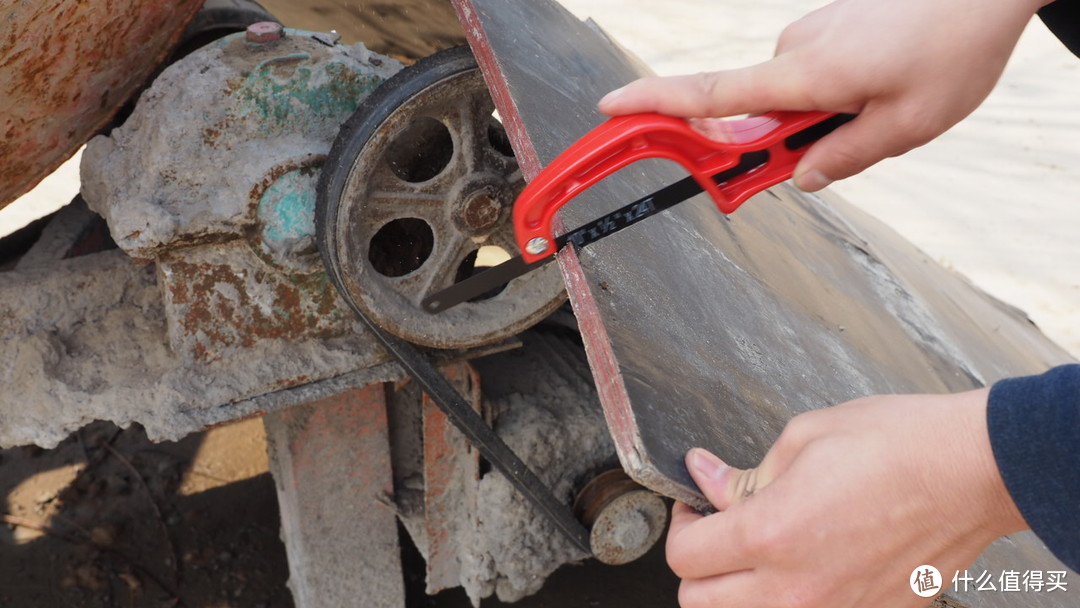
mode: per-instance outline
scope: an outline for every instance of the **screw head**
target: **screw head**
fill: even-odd
[[[280,23],[268,21],[253,23],[246,28],[246,41],[253,43],[266,43],[281,40],[284,36],[284,28]]]
[[[495,226],[500,218],[503,206],[497,195],[487,190],[481,190],[469,198],[462,209],[462,219],[465,225],[472,230],[481,231],[489,230]]]
[[[549,247],[549,240],[543,237],[534,237],[527,242],[525,248],[526,252],[532,255],[538,255],[547,251]]]

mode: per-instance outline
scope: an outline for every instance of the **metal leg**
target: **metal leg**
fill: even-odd
[[[477,494],[480,475],[480,455],[427,394],[422,397],[424,477],[424,523],[426,574],[426,592],[430,594],[461,585],[461,563],[463,554],[471,549],[465,544],[478,530],[477,506],[479,498]],[[461,394],[479,413],[481,400],[479,375],[468,363],[460,363],[441,369],[447,378]]]
[[[362,388],[355,388],[322,400],[269,414],[264,419],[267,434],[271,470],[276,481],[282,522],[282,534],[288,553],[291,588],[297,608],[327,608],[353,605],[378,608],[402,608],[406,603],[395,514],[385,505],[393,490],[387,426],[385,390],[381,383]]]

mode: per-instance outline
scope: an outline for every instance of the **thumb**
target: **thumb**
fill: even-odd
[[[710,503],[720,511],[724,511],[734,504],[748,497],[766,485],[766,480],[759,478],[758,468],[746,469],[737,469],[729,466],[718,457],[701,448],[693,448],[686,455],[686,465],[694,481]]]

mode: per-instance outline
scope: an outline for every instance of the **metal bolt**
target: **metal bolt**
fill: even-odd
[[[284,37],[284,28],[280,23],[268,21],[253,23],[246,28],[246,40],[251,43],[265,43],[277,41]]]
[[[497,197],[486,191],[481,191],[472,196],[465,205],[462,214],[462,219],[467,227],[478,232],[493,228],[501,217],[502,206]]]
[[[527,242],[525,249],[527,253],[534,255],[538,255],[547,251],[549,247],[549,240],[543,237],[534,237]]]
[[[579,520],[590,530],[590,546],[595,557],[603,563],[611,565],[625,564],[642,556],[659,540],[667,521],[667,506],[662,497],[636,484],[620,469],[613,469],[600,474],[590,480],[575,498],[574,511]]]

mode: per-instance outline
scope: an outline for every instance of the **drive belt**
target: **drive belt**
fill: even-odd
[[[494,431],[442,374],[426,354],[409,342],[384,330],[357,309],[359,316],[386,350],[419,385],[456,428],[460,430],[486,460],[497,470],[569,540],[580,550],[591,555],[588,530],[573,516],[571,509],[558,500],[550,490]]]

